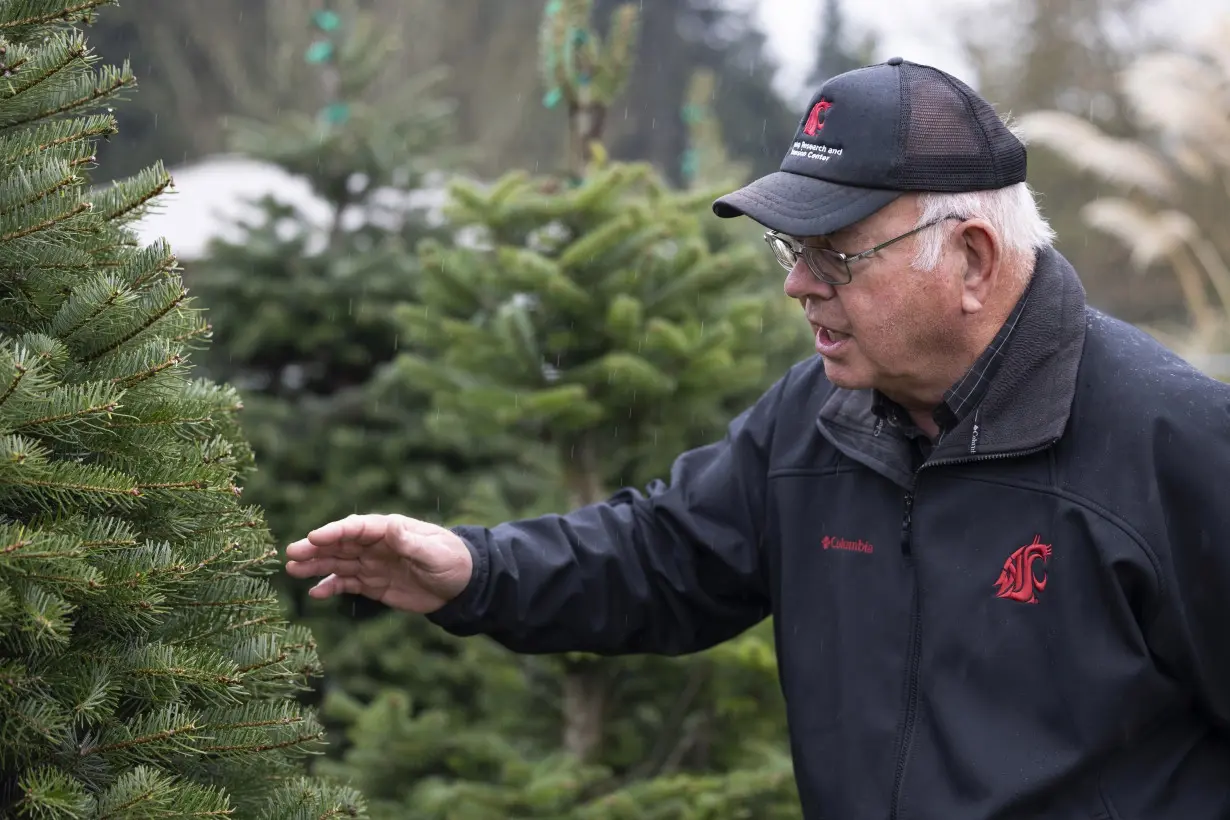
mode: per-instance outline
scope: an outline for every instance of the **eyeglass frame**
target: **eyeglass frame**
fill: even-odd
[[[929,221],[909,231],[866,250],[853,254],[846,254],[831,248],[822,248],[806,245],[790,236],[773,230],[766,231],[763,237],[783,269],[791,271],[801,257],[809,271],[818,281],[835,286],[847,284],[854,278],[849,264],[869,257],[886,247],[945,221],[954,219],[964,221],[967,217],[951,214]],[[845,280],[834,281],[821,275],[808,258],[807,251],[830,255],[841,261],[846,272]],[[774,241],[779,241],[793,254],[793,260],[788,267],[773,249]]]

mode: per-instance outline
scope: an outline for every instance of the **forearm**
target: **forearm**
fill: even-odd
[[[768,467],[778,409],[787,379],[783,379],[730,424],[723,440],[683,453],[673,464],[670,483],[655,482],[643,493],[626,488],[609,500],[562,515],[552,515],[486,528],[455,528],[471,550],[475,571],[464,593],[430,617],[434,622],[457,635],[485,634],[514,650],[528,654],[585,651],[602,654],[647,653],[672,655],[700,651],[739,634],[769,615],[771,608],[764,530]]]
[[[475,574],[465,593],[431,619],[456,635],[485,634],[513,650],[525,653],[584,651],[605,654],[636,653],[677,654],[699,651],[736,635],[766,617],[770,608],[756,545],[744,543],[718,520],[709,521],[695,509],[681,511],[682,493],[669,490],[649,497],[626,492],[612,503],[593,505],[563,516],[548,516],[486,528],[457,528],[474,555]]]

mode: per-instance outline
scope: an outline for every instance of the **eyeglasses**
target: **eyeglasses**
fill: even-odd
[[[820,281],[833,285],[848,284],[852,278],[850,264],[873,255],[884,248],[944,221],[955,219],[964,221],[965,217],[948,215],[930,221],[907,232],[859,253],[848,255],[833,249],[805,245],[790,237],[772,230],[765,232],[764,238],[780,265],[787,271],[792,270],[801,256],[810,272]]]

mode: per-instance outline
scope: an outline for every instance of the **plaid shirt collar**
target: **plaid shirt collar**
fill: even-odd
[[[1012,311],[990,344],[966,372],[963,377],[947,390],[942,401],[933,412],[933,417],[942,434],[952,429],[979,404],[1002,360],[1002,354],[1007,342],[1018,323],[1032,286],[1032,279]],[[904,429],[910,435],[923,435],[904,409],[878,391],[873,392],[873,409],[877,416]]]

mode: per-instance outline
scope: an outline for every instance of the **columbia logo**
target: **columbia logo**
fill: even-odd
[[[825,550],[834,549],[870,554],[874,552],[874,548],[871,543],[861,540],[850,540],[828,536],[824,536],[821,543]]]

